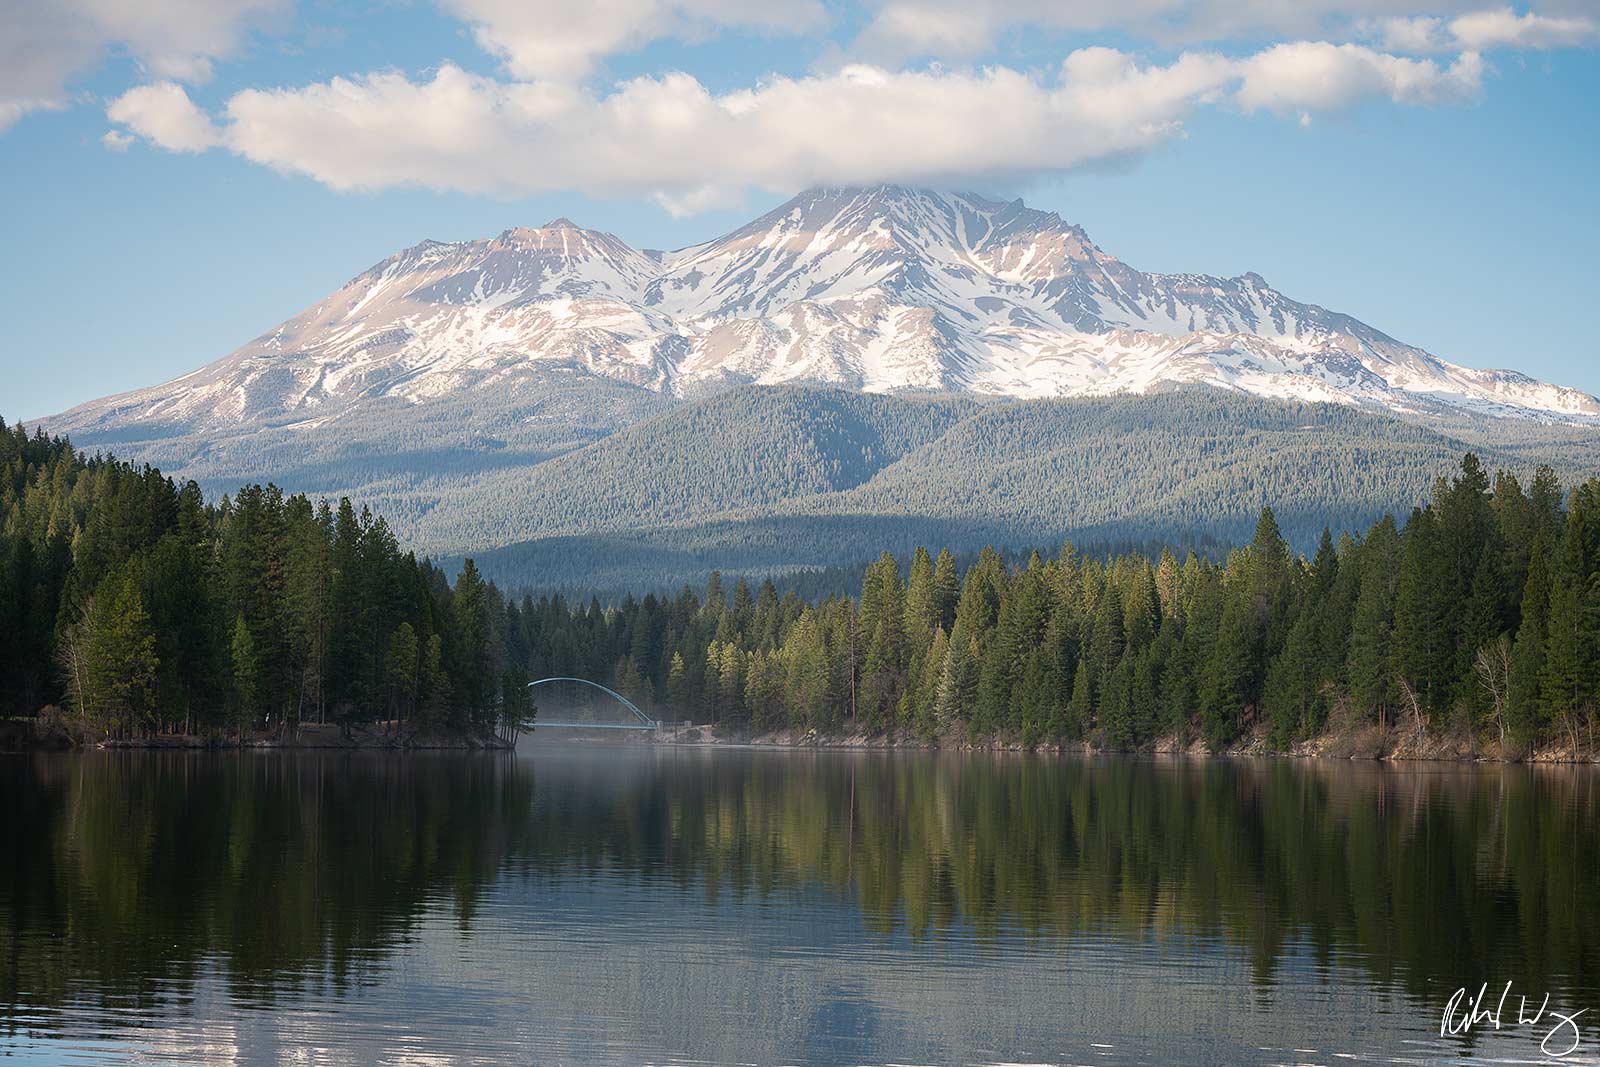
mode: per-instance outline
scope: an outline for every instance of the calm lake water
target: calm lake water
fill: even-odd
[[[1593,769],[1159,760],[633,748],[536,742],[514,756],[103,753],[9,758],[0,772],[0,1058],[29,1063],[466,1064],[1427,1064],[1544,1062],[1540,1041],[1559,1053],[1574,1035],[1548,1012],[1538,1025],[1517,1024],[1521,996],[1577,1017],[1583,1043],[1565,1062],[1600,1063],[1600,776]],[[1486,1020],[1464,1036],[1438,1036],[1453,991],[1489,984],[1491,1009],[1512,982],[1498,1031]]]

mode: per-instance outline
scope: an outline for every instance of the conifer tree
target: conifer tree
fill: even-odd
[[[159,661],[156,652],[156,641],[133,568],[125,566],[120,573],[109,573],[95,598],[95,617],[89,628],[86,663],[91,716],[103,722],[118,724],[124,737],[145,726],[147,715],[153,711]]]
[[[255,643],[243,612],[236,614],[230,649],[232,669],[232,720],[241,745],[247,731],[256,720],[259,702],[259,676]]]
[[[674,650],[670,661],[665,690],[665,700],[668,708],[676,717],[683,717],[687,715],[690,705],[690,695],[685,663],[682,653]]]
[[[402,622],[391,635],[386,656],[386,675],[388,683],[388,710],[392,718],[403,722],[414,713],[420,663],[420,652],[415,631],[409,622]]]
[[[925,739],[930,739],[938,735],[944,725],[940,720],[938,701],[950,647],[949,637],[941,626],[935,630],[929,651],[923,660],[921,675],[916,689],[912,712],[913,721],[919,735]]]
[[[943,548],[935,561],[934,574],[934,605],[937,615],[937,625],[949,631],[954,624],[956,608],[960,593],[960,581],[954,557],[948,548]]]
[[[1094,725],[1094,702],[1087,658],[1079,661],[1075,673],[1071,699],[1067,719],[1067,735],[1073,739],[1080,739],[1088,736]]]
[[[1527,576],[1521,597],[1521,621],[1513,647],[1506,710],[1507,726],[1521,743],[1527,744],[1538,734],[1543,718],[1541,691],[1549,626],[1551,588],[1548,556],[1542,530],[1534,534],[1529,560]]]
[[[1399,539],[1392,517],[1385,516],[1370,532],[1360,553],[1360,581],[1351,630],[1348,675],[1352,695],[1360,709],[1381,723],[1387,721],[1387,713],[1396,698],[1394,678],[1393,637],[1395,588],[1399,553]]]
[[[914,552],[907,585],[905,604],[905,635],[912,648],[923,648],[931,640],[934,629],[941,625],[938,591],[936,587],[934,563],[926,548],[919,546]]]
[[[1439,706],[1443,690],[1447,690],[1455,651],[1450,637],[1454,629],[1445,615],[1446,558],[1442,553],[1437,522],[1432,507],[1416,509],[1402,534],[1402,551],[1394,601],[1394,658],[1401,689],[1419,704],[1411,710],[1421,716],[1425,726],[1427,716]]]

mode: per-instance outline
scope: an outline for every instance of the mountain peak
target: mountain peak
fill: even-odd
[[[1600,400],[1509,373],[1457,367],[1350,317],[1284,296],[1253,271],[1231,279],[1201,274],[1162,275],[1137,271],[1096,247],[1082,228],[1023,202],[893,184],[813,187],[722,238],[671,253],[641,253],[614,236],[558,217],[541,227],[507,229],[496,238],[448,244],[426,241],[382,262],[330,297],[206,369],[128,400],[103,401],[103,418],[243,421],[347,410],[382,396],[420,402],[558,367],[679,396],[739,383],[821,382],[872,391],[953,390],[1017,397],[1098,395],[1200,385],[1276,398],[1378,407],[1410,413],[1446,411],[1600,422]]]

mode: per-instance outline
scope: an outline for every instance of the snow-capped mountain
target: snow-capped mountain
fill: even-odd
[[[828,382],[868,391],[955,390],[1020,397],[1142,393],[1176,384],[1202,384],[1269,397],[1363,405],[1419,414],[1457,411],[1581,422],[1600,421],[1600,400],[1579,391],[1538,382],[1516,372],[1475,370],[1452,364],[1342,314],[1286,298],[1259,276],[1158,275],[1138,271],[1098,248],[1083,230],[1052,214],[973,195],[882,187],[811,190],[724,237],[675,252],[637,251],[618,238],[561,220],[472,242],[423,242],[379,263],[318,304],[210,365],[169,383],[82,406],[49,422],[54,429],[101,432],[143,424],[178,425],[188,433],[253,425],[316,427],[379,398],[417,403],[503,394],[535,375],[573,368],[675,397],[737,383]]]

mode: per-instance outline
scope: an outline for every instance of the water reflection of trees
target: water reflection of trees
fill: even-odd
[[[577,866],[663,874],[708,892],[764,893],[779,885],[818,884],[849,894],[876,928],[938,938],[957,926],[986,938],[1014,930],[1067,935],[1090,931],[1138,937],[1219,936],[1247,950],[1265,979],[1292,944],[1330,963],[1336,953],[1383,981],[1398,980],[1418,994],[1426,982],[1510,981],[1542,991],[1553,982],[1600,989],[1600,781],[1592,772],[1568,768],[1404,766],[1294,761],[1056,761],[1004,757],[816,756],[683,753],[640,762],[612,784],[572,791],[560,787],[561,764],[543,774],[535,817],[540,848],[528,861],[556,872]],[[581,764],[569,772],[595,783],[600,773]]]
[[[770,898],[797,887],[823,888],[885,935],[904,930],[915,938],[1103,935],[1119,938],[1217,937],[1245,951],[1265,981],[1292,948],[1433,997],[1439,985],[1513,981],[1530,991],[1600,990],[1600,780],[1578,769],[1391,767],[1340,763],[1136,761],[580,749],[533,759],[328,756],[154,756],[138,753],[18,760],[0,780],[0,843],[10,868],[0,880],[0,1028],[91,997],[121,1005],[133,1019],[192,995],[201,974],[219,973],[237,1001],[266,1004],[285,996],[337,994],[377,973],[385,957],[442,908],[469,929],[486,890],[506,874],[534,885],[607,877],[706,895]]]
[[[20,1014],[85,1001],[119,1006],[131,1020],[191,996],[200,973],[221,973],[237,1000],[267,1004],[286,993],[337,993],[360,981],[431,905],[448,901],[464,923],[503,858],[519,846],[532,780],[509,760],[439,760],[352,756],[170,755],[108,753],[79,757],[44,757],[14,762],[0,781],[0,846],[11,865],[0,887],[0,1027]]]

